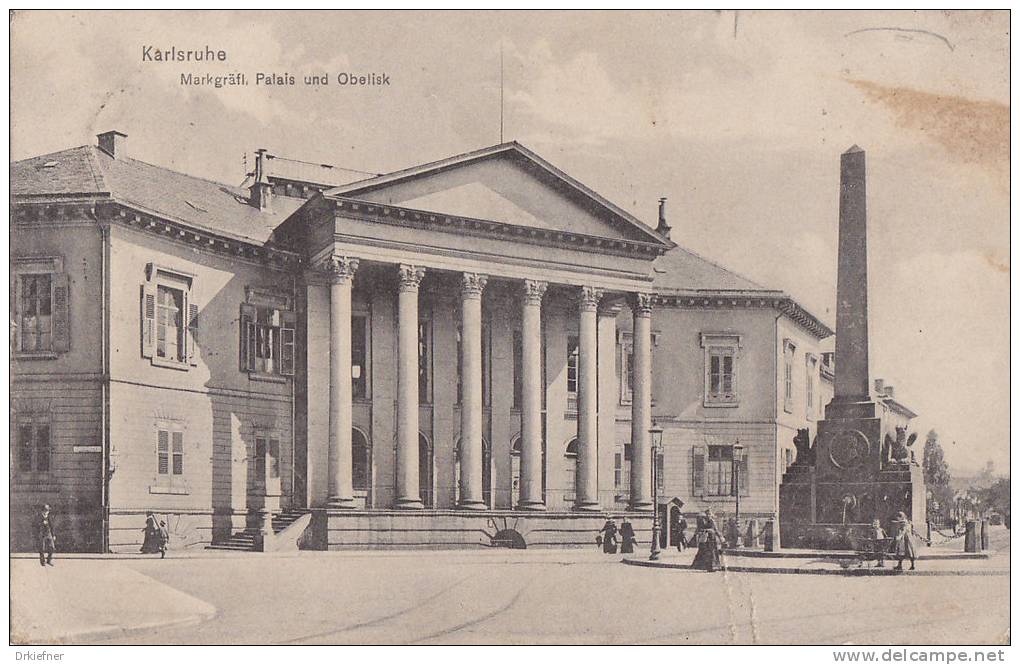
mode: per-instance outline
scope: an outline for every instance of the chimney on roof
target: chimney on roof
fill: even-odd
[[[97,135],[98,143],[98,147],[115,159],[127,157],[126,144],[127,135],[114,129]]]
[[[875,392],[880,396],[885,395],[885,390],[884,379],[876,378],[874,381],[874,388]]]
[[[670,237],[671,228],[666,221],[665,211],[666,197],[659,198],[658,224],[656,230],[657,233],[669,241]]]
[[[272,187],[268,180],[266,172],[266,161],[269,157],[266,149],[261,148],[256,150],[256,159],[254,181],[250,190],[250,204],[261,210],[271,210],[272,196]]]
[[[885,388],[885,394],[889,399],[894,399],[895,393],[894,386],[888,385]]]

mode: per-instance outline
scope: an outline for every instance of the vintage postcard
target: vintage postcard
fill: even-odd
[[[14,11],[9,14],[10,645],[17,660],[59,660],[77,645],[822,645],[833,660],[1002,660],[1010,642],[1009,251],[1010,15],[1008,11],[70,11]]]

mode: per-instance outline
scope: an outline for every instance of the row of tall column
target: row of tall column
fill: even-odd
[[[330,320],[328,484],[330,508],[353,508],[352,456],[351,309],[353,281],[359,259],[332,255],[321,265],[330,278]],[[421,510],[418,461],[419,412],[418,375],[418,290],[426,269],[419,266],[399,265],[397,360],[396,508]],[[466,271],[461,279],[461,361],[462,373],[460,461],[461,469],[460,508],[471,510],[486,509],[483,499],[482,345],[481,300],[488,277]],[[521,460],[519,510],[544,510],[542,419],[542,302],[548,283],[524,279],[521,297],[522,341]],[[579,289],[578,430],[575,510],[601,511],[598,492],[599,417],[616,419],[615,409],[600,416],[598,393],[598,319],[603,290],[585,285]],[[633,313],[633,375],[630,507],[636,510],[651,510],[651,454],[648,431],[651,424],[650,294],[634,293],[630,303]]]

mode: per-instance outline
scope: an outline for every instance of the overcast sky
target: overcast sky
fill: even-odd
[[[897,388],[897,397],[921,414],[916,428],[938,430],[950,465],[961,474],[993,460],[1001,472],[1009,467],[1009,402],[1008,13],[780,13],[712,11],[693,13],[340,13],[19,13],[12,19],[12,160],[92,142],[96,133],[115,128],[128,134],[132,157],[237,185],[255,150],[381,173],[499,142],[500,43],[503,47],[505,140],[516,139],[653,226],[658,196],[667,196],[674,240],[769,287],[782,289],[834,326],[839,153],[855,143],[867,150],[872,372]],[[187,89],[178,82],[182,71],[200,73],[291,73],[299,79],[294,87]],[[226,50],[226,63],[191,65],[141,61],[143,47]],[[336,73],[388,73],[390,86],[340,88]],[[330,86],[300,86],[304,74],[329,73]]]

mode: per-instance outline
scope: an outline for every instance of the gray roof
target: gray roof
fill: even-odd
[[[248,190],[188,175],[127,157],[114,158],[96,146],[82,146],[11,163],[11,187],[14,198],[31,198],[85,196],[110,197],[123,204],[204,230],[259,244],[266,243],[274,228],[302,204],[305,200],[274,196],[272,210],[262,211],[248,204]]]
[[[772,293],[777,291],[760,285],[697,254],[680,246],[676,246],[657,259],[653,265],[653,282],[657,291],[676,291],[680,292],[699,291],[758,291]]]

